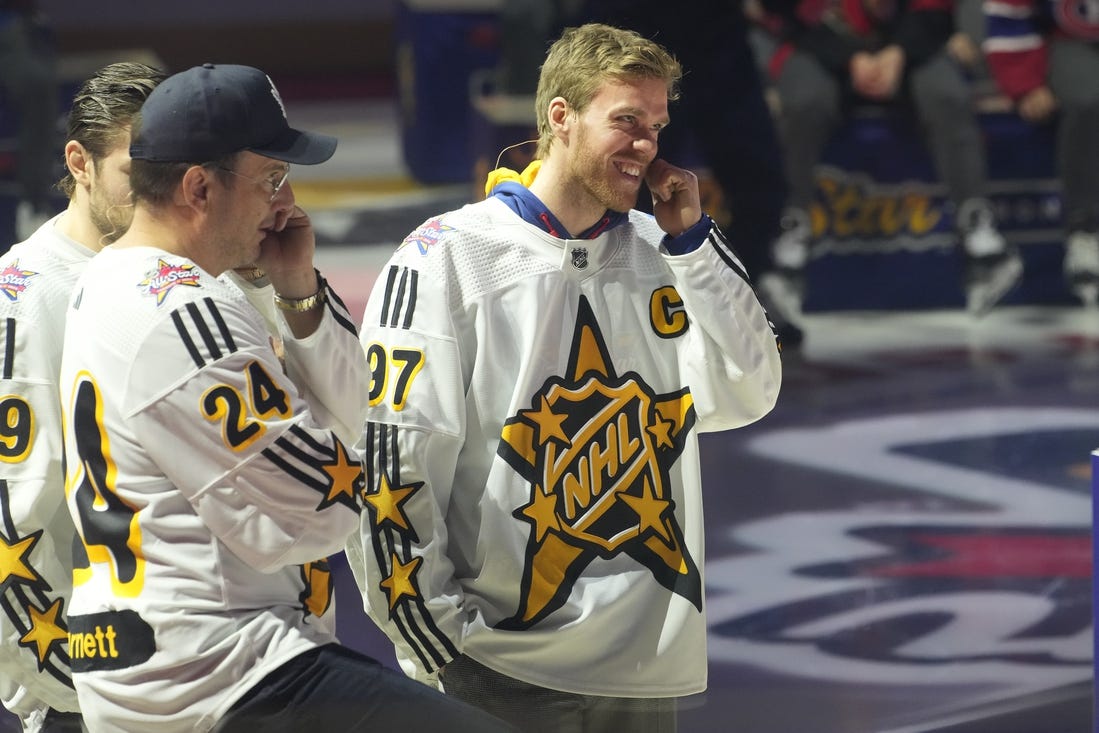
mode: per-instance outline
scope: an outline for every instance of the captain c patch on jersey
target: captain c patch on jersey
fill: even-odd
[[[698,570],[686,547],[674,511],[669,470],[679,457],[696,418],[691,395],[686,388],[670,394],[656,394],[636,373],[617,374],[588,300],[581,297],[566,376],[549,378],[532,399],[532,406],[506,420],[498,453],[531,484],[530,502],[514,511],[515,518],[530,525],[520,605],[514,616],[497,625],[501,628],[527,629],[563,605],[584,568],[597,557],[610,558],[626,554],[648,569],[656,581],[701,608],[701,580]]]

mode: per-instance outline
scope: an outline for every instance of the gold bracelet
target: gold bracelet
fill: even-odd
[[[274,295],[274,303],[281,310],[300,313],[308,312],[327,302],[326,287],[326,283],[322,276],[317,272],[318,290],[313,294],[300,299],[292,299],[284,298],[276,292]]]

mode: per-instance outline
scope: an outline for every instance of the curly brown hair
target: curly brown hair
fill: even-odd
[[[167,76],[165,72],[144,64],[132,62],[120,62],[108,65],[100,69],[83,83],[74,98],[69,115],[66,139],[78,142],[90,153],[94,165],[120,143],[128,141],[128,134],[123,128],[131,124],[149,93]],[[70,198],[77,184],[67,169],[65,175],[56,186]]]

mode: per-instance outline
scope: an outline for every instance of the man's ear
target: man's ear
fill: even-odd
[[[571,107],[563,97],[555,97],[550,102],[547,112],[547,116],[551,130],[553,131],[555,136],[567,143],[572,127],[572,122],[574,118]]]
[[[216,174],[208,168],[199,165],[195,165],[188,168],[183,176],[177,194],[181,198],[184,205],[199,209],[205,209],[209,204],[212,180]]]
[[[65,144],[64,153],[66,168],[73,177],[77,185],[86,187],[90,185],[90,179],[94,165],[90,154],[82,144],[74,140],[70,140]]]

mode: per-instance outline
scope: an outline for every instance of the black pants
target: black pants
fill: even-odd
[[[302,654],[275,670],[254,687],[225,714],[214,729],[221,733],[314,733],[368,731],[444,731],[460,733],[514,733],[514,729],[484,712],[443,694],[384,666],[372,659],[340,645],[330,644]]]
[[[518,726],[525,733],[675,733],[677,724],[677,698],[622,698],[574,694],[535,686],[501,674],[465,656],[460,656],[444,667],[442,679],[447,694],[468,702]]]
[[[41,733],[82,733],[85,729],[83,726],[82,717],[79,713],[67,712],[60,712],[53,709],[50,709],[45,716]]]

